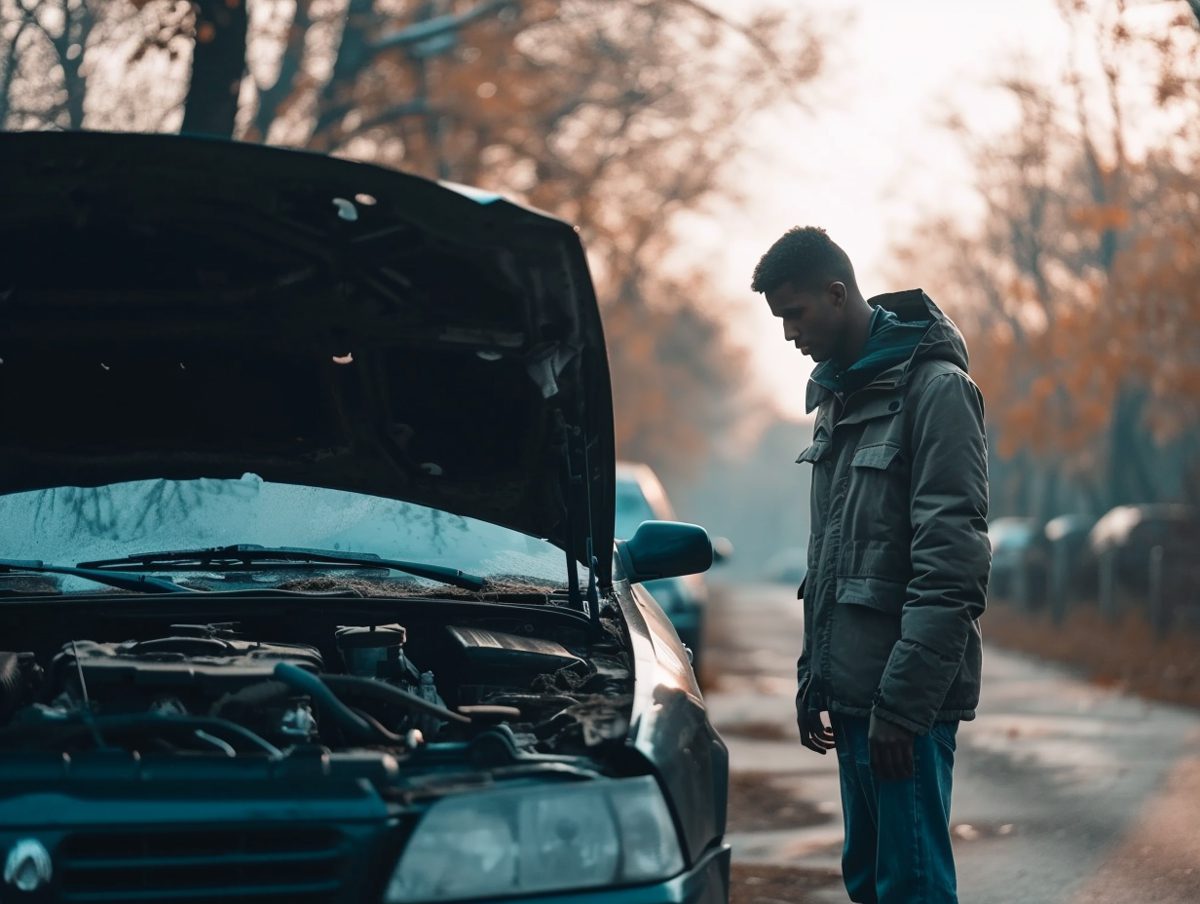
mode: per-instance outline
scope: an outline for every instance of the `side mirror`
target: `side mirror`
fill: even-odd
[[[713,545],[703,527],[690,524],[662,521],[647,521],[642,523],[631,539],[617,541],[616,548],[625,576],[631,583],[701,573],[710,569],[714,558]]]
[[[715,537],[712,541],[714,564],[720,564],[726,562],[732,558],[734,549],[732,542],[727,537]]]

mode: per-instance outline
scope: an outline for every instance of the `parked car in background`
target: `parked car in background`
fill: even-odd
[[[1037,522],[1034,518],[1018,517],[1000,517],[989,523],[988,534],[992,552],[992,559],[989,586],[989,595],[999,598],[1010,598],[1020,590],[1020,573],[1026,554],[1039,535]]]
[[[1088,536],[1088,550],[1097,567],[1101,567],[1106,558],[1112,562],[1114,579],[1121,588],[1137,593],[1143,593],[1148,589],[1151,551],[1156,547],[1162,547],[1169,555],[1193,557],[1200,538],[1200,512],[1195,507],[1181,504],[1139,504],[1118,506],[1110,510],[1095,523]]]
[[[1096,521],[1093,517],[1078,513],[1069,513],[1054,517],[1045,524],[1028,565],[1032,573],[1026,584],[1042,589],[1045,604],[1059,620],[1074,600],[1085,598],[1094,586],[1094,568],[1089,568],[1087,549],[1089,532]]]
[[[380,902],[551,901],[561,904],[721,904],[728,900],[730,848],[724,841],[729,762],[676,633],[641,582],[705,571],[714,549],[701,527],[656,521],[613,543],[614,416],[601,320],[578,234],[569,224],[494,197],[351,161],[256,145],[169,135],[0,133],[4,202],[0,207],[0,391],[7,423],[0,447],[0,901]]]
[[[623,461],[617,463],[615,534],[618,539],[632,537],[644,521],[674,521],[676,516],[662,483],[648,464]],[[691,651],[693,668],[699,673],[704,644],[705,609],[709,594],[707,583],[701,573],[646,581],[644,586],[666,613],[684,645]],[[722,561],[730,555],[732,547],[727,539],[718,537],[713,540],[714,561]]]

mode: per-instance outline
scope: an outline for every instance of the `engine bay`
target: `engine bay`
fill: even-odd
[[[333,617],[342,601],[331,601],[320,609],[291,610],[283,618],[252,614],[234,621],[180,621],[112,612],[83,618],[22,618],[19,625],[1,615],[0,690],[0,751],[45,751],[68,755],[82,750],[119,749],[136,755],[279,756],[292,749],[381,749],[402,758],[430,745],[469,741],[483,731],[501,731],[516,752],[583,755],[626,734],[631,696],[630,662],[617,625],[605,621],[603,636],[566,621],[520,614],[481,615],[482,610],[517,607],[475,605],[468,615],[453,601],[428,606],[448,610],[442,618],[406,611],[404,624],[358,610]]]

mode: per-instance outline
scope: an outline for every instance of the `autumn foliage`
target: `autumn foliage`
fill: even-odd
[[[1048,517],[1067,511],[1102,512],[1116,503],[1200,499],[1200,168],[1200,36],[1196,19],[1185,4],[1107,4],[1075,0],[1060,6],[1072,33],[1072,54],[1058,84],[1013,77],[1002,86],[1019,110],[1016,125],[997,140],[978,142],[960,124],[950,123],[972,148],[984,214],[976,226],[944,218],[927,222],[901,250],[906,273],[921,273],[965,329],[972,352],[972,371],[986,393],[992,447],[994,511]]]

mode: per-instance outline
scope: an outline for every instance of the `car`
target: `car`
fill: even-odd
[[[990,578],[990,593],[997,598],[1025,598],[1022,586],[1022,569],[1028,553],[1040,535],[1039,523],[1034,518],[1009,516],[997,518],[989,523],[988,533],[992,554]]]
[[[699,675],[704,649],[704,615],[709,596],[708,586],[701,573],[650,579],[641,586],[663,609],[689,653],[693,668]],[[642,462],[618,461],[616,468],[616,490],[615,534],[619,538],[633,537],[643,521],[675,521],[676,515],[662,483],[653,468]],[[728,560],[733,547],[726,538],[718,537],[713,540],[715,562]]]
[[[729,754],[710,722],[684,647],[644,582],[705,571],[714,551],[702,527],[655,521],[614,543],[614,416],[601,320],[578,234],[569,224],[489,194],[317,154],[196,137],[83,133],[0,134],[5,203],[0,209],[0,385],[6,416],[0,461],[0,900],[386,902],[726,902],[731,851],[724,839]]]
[[[1161,547],[1170,558],[1176,561],[1187,561],[1200,538],[1200,511],[1196,507],[1178,503],[1147,503],[1115,506],[1098,519],[1088,534],[1087,547],[1089,565],[1098,572],[1104,569],[1107,562],[1111,568],[1114,585],[1135,596],[1144,596],[1150,589],[1151,556],[1155,547]]]

